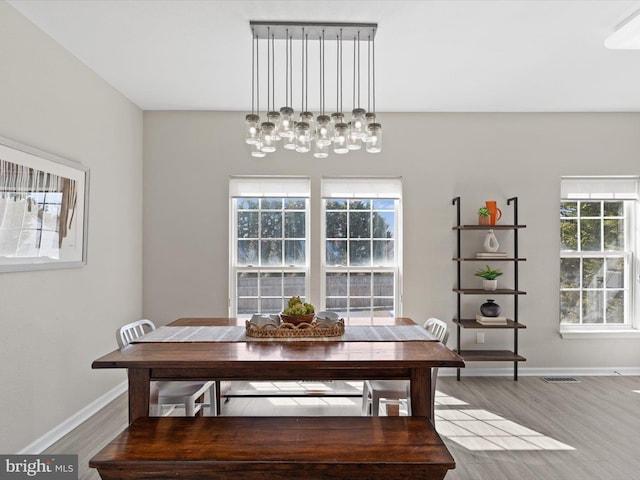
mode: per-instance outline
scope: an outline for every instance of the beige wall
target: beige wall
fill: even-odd
[[[88,249],[88,265],[82,268],[0,274],[0,433],[0,452],[11,453],[21,449],[64,421],[125,379],[123,372],[91,370],[91,361],[116,347],[114,331],[122,323],[139,318],[141,313],[142,253],[142,112],[7,4],[0,2],[0,135],[87,166],[91,171]]]
[[[455,210],[450,201],[456,194],[462,196],[463,224],[476,222],[475,211],[486,200],[494,198],[505,212],[505,221],[513,222],[511,208],[506,206],[507,197],[519,196],[519,220],[528,227],[521,232],[520,253],[529,260],[521,264],[520,287],[529,293],[520,299],[521,320],[529,327],[521,333],[520,352],[529,359],[523,368],[608,368],[640,366],[640,339],[564,340],[558,336],[558,218],[559,180],[562,175],[640,174],[640,114],[380,114],[385,136],[384,152],[376,156],[363,153],[329,157],[325,161],[283,150],[263,159],[251,158],[242,136],[243,113],[236,112],[145,112],[144,176],[144,315],[162,324],[180,316],[227,315],[228,278],[228,176],[234,174],[286,174],[311,176],[313,192],[318,193],[322,175],[401,175],[404,180],[404,315],[419,319],[434,316],[450,320],[455,310],[453,254],[455,250]],[[486,347],[511,348],[512,333],[486,332]],[[484,297],[467,298],[466,314],[474,314]],[[320,288],[317,274],[312,277],[311,301],[318,301]],[[480,247],[484,239],[481,233],[466,244],[471,252]],[[468,344],[476,339],[473,331],[464,331],[463,342]],[[499,367],[510,368],[510,364],[472,364],[468,367]],[[312,217],[312,235],[320,229],[318,213]],[[480,284],[469,269],[466,286]],[[312,257],[312,268],[317,272],[319,257]],[[507,308],[509,299],[497,300]],[[316,196],[312,208],[320,207]]]

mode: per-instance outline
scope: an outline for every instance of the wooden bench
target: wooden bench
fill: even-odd
[[[148,418],[138,419],[92,458],[89,465],[97,470],[103,480],[153,479],[158,480],[173,479],[192,480],[213,479],[226,480],[312,479],[333,480],[356,479],[404,480],[408,478],[443,479],[449,469],[455,468],[454,460],[428,419],[421,417],[177,417]]]

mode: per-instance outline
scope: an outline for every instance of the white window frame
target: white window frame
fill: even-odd
[[[321,248],[321,276],[320,287],[321,299],[320,303],[323,310],[327,308],[326,278],[328,273],[352,273],[365,272],[374,274],[390,272],[394,274],[394,308],[393,315],[397,317],[402,316],[402,230],[402,177],[324,177],[322,181],[321,236],[320,242]],[[394,230],[396,235],[394,239],[394,266],[373,265],[367,266],[327,265],[326,256],[326,205],[328,200],[329,199],[370,200],[382,199],[395,200],[395,221]]]
[[[237,279],[239,273],[256,273],[260,279],[260,274],[269,273],[304,273],[305,277],[304,291],[296,294],[308,299],[310,291],[310,268],[311,236],[310,211],[311,207],[310,198],[310,181],[309,177],[257,176],[231,176],[229,183],[230,240],[229,267],[229,316],[247,318],[251,316],[246,314],[238,315],[238,290]],[[236,264],[238,239],[237,232],[237,210],[235,200],[239,198],[304,198],[306,203],[305,214],[305,265],[283,265],[279,266],[241,265]],[[259,290],[258,295],[258,306],[262,297]],[[252,313],[275,313],[275,312],[257,312]]]
[[[561,183],[561,202],[580,201],[619,200],[625,201],[625,240],[626,250],[617,252],[599,251],[572,252],[560,251],[560,258],[596,258],[621,257],[625,258],[625,267],[627,274],[624,280],[625,302],[625,324],[569,324],[560,322],[560,336],[565,339],[584,338],[640,338],[640,316],[638,311],[640,304],[636,299],[639,281],[637,264],[640,242],[637,233],[639,208],[638,199],[639,178],[634,176],[622,177],[601,176],[603,177],[563,177]]]

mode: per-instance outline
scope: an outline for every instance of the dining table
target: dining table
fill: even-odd
[[[345,335],[332,337],[268,338],[252,338],[243,333],[246,320],[239,318],[181,318],[155,330],[126,346],[96,359],[92,364],[93,369],[127,369],[129,422],[158,413],[158,392],[154,385],[156,381],[205,380],[227,381],[346,380],[409,380],[410,386],[411,416],[428,417],[433,423],[432,368],[447,367],[464,368],[464,360],[408,317],[375,317],[371,318],[350,318],[345,320]]]

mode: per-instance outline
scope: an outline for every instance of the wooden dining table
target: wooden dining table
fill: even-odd
[[[248,338],[242,341],[182,342],[152,342],[134,343],[100,357],[91,364],[94,369],[126,369],[128,374],[129,394],[129,422],[155,411],[158,399],[154,381],[205,380],[229,381],[240,380],[319,380],[405,379],[410,381],[411,412],[413,416],[427,417],[433,421],[433,403],[431,384],[431,369],[437,367],[464,367],[464,362],[460,356],[435,339],[405,340],[346,341],[340,337],[317,340],[281,339],[274,341],[258,341]],[[244,326],[246,320],[234,318],[182,318],[167,325],[173,327]],[[386,326],[390,327],[416,325],[410,318],[355,318],[346,321],[346,329],[359,325]]]

